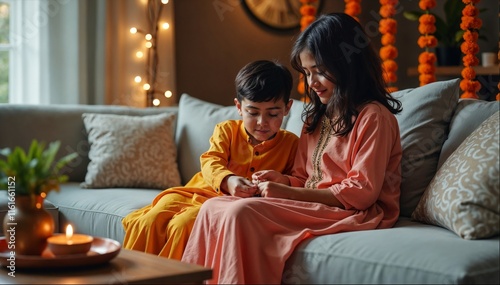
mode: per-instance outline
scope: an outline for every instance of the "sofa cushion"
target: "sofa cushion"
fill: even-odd
[[[493,284],[499,280],[499,258],[500,250],[498,237],[486,240],[472,241],[461,239],[447,229],[412,221],[408,218],[401,217],[392,229],[384,229],[341,233],[316,237],[306,240],[299,245],[287,261],[282,280],[286,284],[471,284]]]
[[[467,239],[487,238],[499,234],[500,230],[500,210],[499,197],[500,193],[499,166],[499,111],[484,122],[469,136],[445,162],[429,185],[412,216],[416,220],[427,223],[441,226],[453,231],[461,237]]]
[[[75,232],[101,237],[107,237],[122,242],[125,233],[121,222],[124,217],[131,212],[150,204],[153,199],[163,190],[153,189],[109,188],[101,189],[82,189],[78,183],[63,183],[59,192],[51,191],[46,198],[58,206],[60,215],[59,228],[60,232],[63,232],[69,222],[73,225]]]
[[[90,145],[88,170],[82,188],[107,188],[116,187],[165,189],[174,186],[180,185],[180,177],[177,166],[176,157],[176,148],[173,137],[175,118],[174,114],[160,114],[141,117],[109,114],[94,114],[86,113],[82,114]]]
[[[435,82],[413,89],[402,90],[392,93],[394,97],[400,100],[403,105],[403,111],[396,116],[399,124],[403,154],[401,165],[402,169],[401,195],[400,199],[402,216],[410,217],[426,188],[436,172],[439,156],[443,142],[446,138],[453,111],[458,103],[459,93],[459,79]]]
[[[438,164],[438,168],[440,168],[446,160],[465,139],[468,136],[484,121],[500,109],[500,101],[486,101],[471,99],[461,99],[456,107],[450,126],[448,137],[444,143],[441,152]]]
[[[183,94],[180,99],[179,104],[179,112],[177,121],[176,136],[176,141],[178,148],[178,158],[179,168],[182,180],[182,185],[191,179],[193,175],[200,171],[200,155],[209,149],[209,140],[217,123],[231,119],[241,119],[235,106],[224,106],[211,103],[192,97],[187,94]]]

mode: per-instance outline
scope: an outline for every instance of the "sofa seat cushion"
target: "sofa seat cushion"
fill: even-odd
[[[306,284],[323,284],[332,283],[332,279],[337,284],[400,284],[407,283],[410,279],[413,284],[484,284],[499,280],[499,262],[498,257],[500,253],[498,237],[485,240],[466,240],[462,239],[450,231],[443,228],[411,221],[409,218],[400,218],[394,228],[389,229],[342,233],[311,238],[298,246],[287,262],[283,276],[283,283]]]
[[[110,238],[122,242],[124,236],[124,232],[121,221],[127,214],[150,203],[162,190],[152,189],[139,189],[121,188],[99,189],[82,189],[78,183],[66,183],[61,186],[60,192],[50,192],[47,198],[59,207],[60,216],[59,229],[61,233],[68,223],[72,224],[76,232],[101,237]]]

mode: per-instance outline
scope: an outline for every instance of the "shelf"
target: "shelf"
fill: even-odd
[[[461,72],[464,66],[437,66],[435,74],[437,76],[461,76]],[[484,67],[480,66],[475,66],[474,69],[477,75],[500,75],[500,70],[499,66]],[[407,76],[417,76],[419,75],[417,67],[411,67],[407,69]]]

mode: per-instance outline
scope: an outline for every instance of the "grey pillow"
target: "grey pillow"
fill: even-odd
[[[403,111],[396,116],[399,124],[403,154],[401,165],[402,169],[401,195],[400,199],[402,216],[410,217],[426,188],[436,172],[439,156],[443,143],[446,139],[451,118],[459,98],[459,78],[447,81],[434,82],[417,88],[403,90],[392,93],[394,97],[400,100],[403,105]]]
[[[96,114],[84,113],[82,115],[90,146],[89,157],[90,161],[85,179],[81,186],[85,188],[112,188],[116,187],[165,189],[171,187],[180,185],[180,177],[176,161],[176,147],[173,134],[175,119],[175,114],[163,114],[143,116],[134,116],[107,114]]]
[[[200,155],[209,149],[209,140],[217,123],[231,119],[241,119],[235,106],[223,106],[207,102],[193,97],[186,94],[182,94],[179,104],[179,109],[176,132],[176,140],[178,148],[178,158],[179,166],[182,182],[184,184],[191,179],[193,175],[200,171]]]

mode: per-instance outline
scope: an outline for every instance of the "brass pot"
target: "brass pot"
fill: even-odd
[[[19,196],[15,196],[14,207],[10,208],[3,222],[3,229],[9,249],[19,255],[41,255],[47,245],[47,238],[53,235],[54,229],[54,221],[52,217],[43,207],[44,198],[39,195],[23,195]]]

